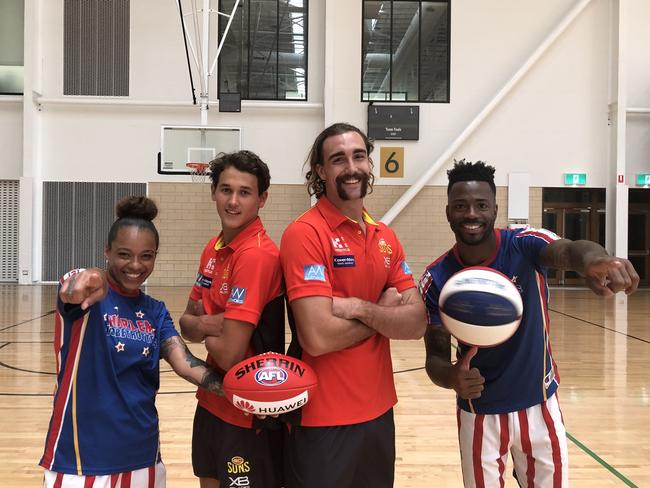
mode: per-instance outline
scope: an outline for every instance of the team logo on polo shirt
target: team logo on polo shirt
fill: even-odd
[[[380,238],[378,244],[380,252],[386,254],[392,254],[392,249],[391,245],[387,243],[384,239],[385,238]]]
[[[321,264],[308,264],[304,266],[304,281],[319,281],[326,282],[325,273],[325,266]]]
[[[208,277],[201,273],[198,273],[195,281],[195,285],[204,288],[210,288],[212,283],[212,278]]]
[[[233,303],[240,304],[240,305],[244,303],[246,295],[246,288],[233,287],[228,301]]]
[[[333,267],[355,267],[355,255],[343,255],[341,256],[333,256]]]
[[[412,275],[412,272],[407,262],[404,259],[401,264],[401,268],[404,273],[404,274],[411,275]]]
[[[350,249],[348,245],[342,236],[337,236],[339,237],[332,237],[331,240],[333,248],[335,252],[350,252]]]

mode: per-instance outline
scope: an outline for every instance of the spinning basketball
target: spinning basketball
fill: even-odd
[[[236,407],[245,412],[258,415],[276,415],[292,411],[305,405],[309,400],[313,391],[317,385],[316,374],[310,366],[299,360],[285,355],[273,352],[268,352],[244,360],[231,368],[224,377],[223,388],[227,397]]]
[[[523,308],[522,300],[518,290],[506,276],[493,269],[484,267],[469,267],[453,275],[442,288],[439,299],[440,316],[443,324],[454,337],[464,344],[486,347],[497,345],[506,341],[514,334],[520,324]]]

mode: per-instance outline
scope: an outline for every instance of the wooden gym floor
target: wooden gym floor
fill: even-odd
[[[554,289],[551,294],[552,345],[562,381],[559,395],[569,436],[570,476],[572,487],[650,486],[650,298],[650,290],[641,290],[631,297],[602,300],[587,291]],[[32,286],[0,285],[0,466],[0,485],[9,488],[41,485],[42,473],[38,466],[51,408],[55,366],[52,345],[56,288],[50,285]],[[396,383],[400,402],[396,408],[397,444],[396,487],[405,488],[428,486],[461,487],[453,392],[436,387],[430,383],[422,367],[424,355],[423,342],[394,341],[392,345]],[[198,487],[191,471],[190,454],[191,424],[195,406],[194,388],[176,376],[163,363],[161,387],[157,401],[161,422],[163,458],[168,470],[168,487]],[[188,290],[180,287],[151,287],[147,292],[166,302],[176,320],[185,306]],[[191,347],[197,355],[203,356],[201,344]],[[517,486],[509,474],[506,487]]]

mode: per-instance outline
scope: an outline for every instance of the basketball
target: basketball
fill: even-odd
[[[313,391],[317,385],[317,376],[311,367],[298,359],[274,352],[267,352],[244,360],[232,367],[224,377],[223,388],[227,398],[238,408],[247,413],[258,415],[276,415],[292,411],[305,405],[311,397]]]
[[[439,299],[440,318],[447,330],[462,343],[472,346],[487,347],[498,345],[506,341],[516,332],[522,317],[523,305],[520,293],[513,283],[503,274],[491,268],[477,266],[466,268],[452,276],[442,288]]]

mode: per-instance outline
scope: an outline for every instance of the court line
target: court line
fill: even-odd
[[[567,438],[571,440],[572,442],[586,453],[595,460],[602,466],[609,471],[615,476],[621,480],[626,485],[634,488],[638,488],[638,485],[635,484],[627,478],[621,473],[608,463],[586,446],[568,432],[566,432]]]
[[[573,315],[563,312],[549,308],[550,311],[557,313],[581,322],[601,328],[605,330],[613,332],[624,336],[633,339],[649,344],[650,344],[650,341],[630,334],[624,333],[597,323],[589,321]]]
[[[56,313],[56,310],[52,310],[40,316],[29,319],[12,325],[8,326],[4,328],[0,329],[0,333],[11,328],[31,322],[36,320],[53,314]]]

